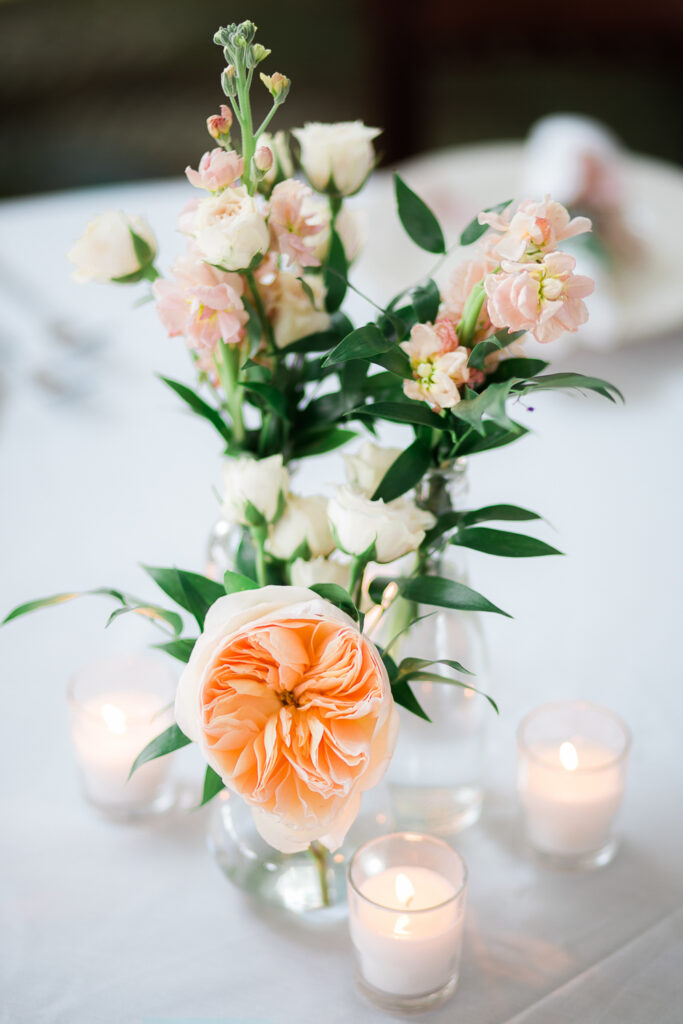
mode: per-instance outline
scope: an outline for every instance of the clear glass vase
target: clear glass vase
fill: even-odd
[[[480,815],[483,796],[482,782],[486,733],[492,710],[483,697],[473,691],[443,683],[424,681],[411,684],[417,698],[432,722],[427,722],[402,708],[399,741],[388,773],[393,811],[398,827],[440,835],[452,835],[475,822]],[[413,606],[402,612],[425,617],[407,631],[392,651],[392,656],[456,660],[477,675],[472,684],[486,691],[487,662],[480,616],[475,613]],[[467,471],[464,459],[427,474],[419,486],[416,495],[417,504],[437,515],[464,507],[467,490]],[[442,546],[428,567],[430,573],[468,584],[465,550],[448,544],[446,535]],[[458,675],[446,666],[434,665],[433,672],[454,678]]]
[[[315,913],[335,915],[346,913],[347,894],[346,875],[349,860],[358,847],[373,838],[394,831],[395,823],[391,814],[388,790],[381,784],[364,795],[360,812],[340,848],[332,853],[317,843],[312,849],[292,854],[282,853],[268,845],[256,830],[249,807],[239,797],[224,790],[213,801],[209,827],[208,845],[220,868],[233,884],[261,902],[299,914]]]

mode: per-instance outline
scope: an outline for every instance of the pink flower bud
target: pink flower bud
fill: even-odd
[[[207,129],[212,138],[218,139],[222,136],[229,136],[233,118],[232,112],[229,107],[225,105],[221,105],[220,114],[210,116],[207,120]]]
[[[271,150],[266,146],[261,146],[256,151],[254,158],[254,163],[258,171],[265,173],[270,170],[273,164],[273,155]]]

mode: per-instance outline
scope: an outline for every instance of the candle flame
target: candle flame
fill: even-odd
[[[395,885],[396,895],[399,902],[407,907],[415,894],[415,889],[409,878],[404,874],[400,873],[396,876]]]
[[[101,708],[101,715],[109,731],[115,734],[121,734],[125,732],[126,728],[126,717],[123,711],[114,705],[108,703],[104,703]]]
[[[577,769],[578,765],[578,755],[575,747],[572,743],[567,741],[562,743],[560,746],[559,755],[562,766],[569,771],[573,771]]]

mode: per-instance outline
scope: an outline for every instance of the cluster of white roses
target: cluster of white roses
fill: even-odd
[[[339,487],[331,500],[320,495],[304,496],[291,492],[289,474],[280,454],[259,460],[247,456],[226,459],[223,471],[223,516],[229,522],[246,526],[253,525],[255,515],[267,525],[266,551],[274,558],[288,563],[291,582],[298,587],[322,583],[336,583],[348,589],[351,576],[350,563],[353,558],[363,558],[379,563],[393,562],[418,548],[435,519],[430,512],[418,508],[413,500],[405,496],[386,502],[372,498],[384,475],[400,453],[400,449],[381,447],[367,440],[355,455],[344,455],[347,483]]]

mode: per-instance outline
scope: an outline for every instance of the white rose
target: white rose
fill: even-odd
[[[327,500],[320,496],[305,497],[289,493],[287,497],[284,512],[271,528],[266,548],[277,559],[288,560],[303,543],[307,542],[311,556],[315,557],[327,555],[335,548],[327,515]]]
[[[360,189],[374,167],[376,159],[372,140],[380,133],[380,129],[367,127],[360,121],[331,124],[310,123],[292,132],[301,146],[301,164],[312,186],[318,191],[328,191],[345,196],[352,195]]]
[[[343,551],[351,555],[362,555],[374,542],[375,548],[374,560],[380,563],[390,562],[416,549],[424,538],[426,530],[433,526],[436,520],[430,512],[419,509],[411,499],[402,497],[387,503],[381,500],[374,501],[363,495],[355,493],[348,487],[340,487],[328,506],[328,515]]]
[[[247,456],[226,459],[223,465],[223,481],[224,487],[222,512],[226,521],[248,525],[247,508],[249,502],[270,524],[276,517],[282,496],[287,492],[289,479],[288,471],[283,465],[283,457],[279,454],[263,459],[257,459]]]
[[[203,256],[209,263],[219,265],[229,271],[236,271],[248,268],[256,256],[265,253],[269,246],[269,233],[265,218],[260,213],[255,199],[248,194],[245,188],[240,186],[223,190],[220,194],[209,196],[198,203],[194,216],[192,231]]]
[[[294,273],[283,271],[274,274],[271,280],[261,280],[264,287],[267,312],[272,324],[275,342],[278,348],[284,348],[295,341],[308,335],[326,330],[330,322],[329,314],[324,311],[325,288],[320,274],[303,274],[302,277],[311,290],[315,301],[313,306],[311,300]]]
[[[370,441],[365,441],[357,453],[353,455],[344,455],[347,477],[349,483],[354,490],[368,497],[372,496],[389,468],[401,453],[401,449],[384,447],[377,445]]]
[[[264,131],[259,138],[259,146],[266,146],[273,155],[273,164],[269,171],[265,174],[263,180],[270,186],[274,186],[278,181],[293,177],[295,170],[286,132],[278,131],[273,135]]]
[[[121,211],[108,211],[89,222],[82,237],[72,246],[67,255],[68,260],[77,267],[72,276],[79,283],[94,281],[105,283],[135,273],[142,268],[134,249],[131,229],[151,247],[153,257],[156,253],[156,239],[148,223],[141,217],[128,215]]]
[[[334,583],[339,585],[348,590],[350,582],[350,565],[340,563],[328,558],[319,557],[308,560],[298,559],[292,563],[290,572],[292,584],[296,586],[309,587],[317,584]]]

